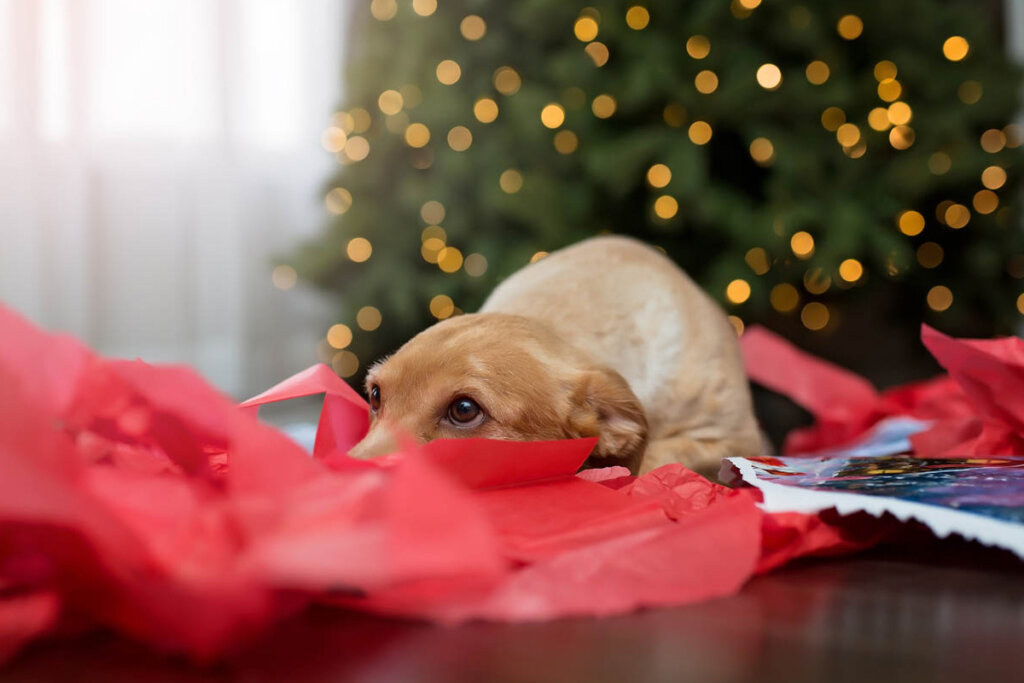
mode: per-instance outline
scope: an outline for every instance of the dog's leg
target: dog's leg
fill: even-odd
[[[649,442],[640,466],[640,474],[644,474],[664,465],[674,463],[679,463],[714,481],[716,481],[723,457],[749,457],[759,455],[761,450],[759,441],[755,443],[748,439],[737,438],[710,440],[699,440],[684,436],[673,436],[653,440]]]

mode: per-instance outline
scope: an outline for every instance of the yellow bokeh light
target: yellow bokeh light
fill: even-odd
[[[597,118],[606,119],[611,117],[616,112],[617,104],[615,98],[607,94],[601,94],[594,98],[591,107],[593,113]]]
[[[370,127],[372,123],[372,117],[366,109],[359,107],[350,110],[349,115],[352,119],[353,125],[351,132],[356,133],[362,133],[367,131]]]
[[[343,152],[348,159],[355,162],[364,160],[368,155],[370,151],[370,145],[367,139],[361,136],[353,136],[348,139],[344,148]]]
[[[694,35],[689,38],[686,43],[686,51],[691,58],[698,59],[704,59],[709,55],[711,47],[709,39],[705,36],[701,35]]]
[[[460,23],[460,31],[463,37],[469,41],[477,41],[483,38],[486,33],[486,23],[479,15],[467,15]]]
[[[649,24],[650,18],[649,11],[644,7],[637,5],[629,8],[626,13],[625,18],[628,27],[634,30],[642,30]]]
[[[335,215],[339,215],[345,213],[351,207],[353,200],[351,193],[346,188],[334,188],[325,196],[325,205],[329,212]]]
[[[1007,179],[1006,171],[1002,167],[993,165],[988,167],[982,172],[981,177],[982,184],[988,189],[995,190],[1001,188],[1005,183]]]
[[[864,270],[863,266],[859,260],[853,258],[849,258],[841,261],[838,271],[839,277],[845,281],[851,283],[857,282],[863,276]]]
[[[529,263],[533,264],[545,258],[550,254],[546,251],[538,251],[533,254],[530,259]]]
[[[912,110],[910,106],[904,102],[898,101],[892,104],[888,107],[887,114],[889,121],[894,125],[904,125],[910,122],[912,118]]]
[[[482,123],[490,123],[497,119],[499,111],[497,104],[492,98],[481,98],[476,101],[473,109],[475,118]]]
[[[703,70],[698,73],[694,80],[695,89],[702,94],[709,94],[714,92],[718,87],[719,81],[717,76],[713,71],[707,70]]]
[[[1020,294],[1016,301],[1017,310],[1022,314],[1024,314],[1024,293]]]
[[[588,16],[578,18],[574,25],[574,33],[577,39],[583,42],[588,42],[592,41],[597,37],[599,29],[597,21],[593,18]]]
[[[672,176],[670,168],[664,164],[659,163],[651,166],[646,173],[646,180],[651,187],[658,188],[663,188],[667,186],[671,180]]]
[[[815,248],[814,238],[807,231],[800,231],[791,236],[790,245],[791,249],[796,256],[801,259],[806,259],[813,255]]]
[[[756,80],[761,87],[768,90],[774,90],[780,87],[782,80],[782,73],[780,69],[777,65],[770,63],[764,63],[756,70]]]
[[[343,378],[347,378],[352,376],[359,370],[359,359],[351,350],[344,350],[334,354],[331,363],[332,368],[336,374]]]
[[[1008,148],[1016,148],[1023,144],[1024,144],[1024,128],[1017,124],[1009,124],[1002,129],[1006,140],[1005,144]]]
[[[274,287],[282,291],[292,290],[297,282],[297,272],[292,266],[285,264],[281,264],[274,267],[271,273],[271,281]]]
[[[442,271],[449,274],[458,271],[462,266],[464,259],[460,250],[456,247],[448,246],[439,251],[437,257],[437,264]]]
[[[355,262],[359,263],[367,261],[370,257],[372,253],[372,245],[368,239],[361,237],[357,237],[350,240],[346,247],[346,253],[349,259]]]
[[[755,247],[748,250],[745,255],[745,261],[754,273],[758,275],[764,275],[770,270],[770,261],[768,253],[763,247]]]
[[[963,205],[958,203],[954,203],[947,207],[944,213],[944,221],[950,228],[959,229],[963,228],[969,223],[971,216],[969,209]]]
[[[711,126],[707,122],[701,121],[695,121],[690,126],[688,130],[688,137],[694,144],[701,145],[707,144],[711,140],[713,133]]]
[[[522,84],[521,78],[518,73],[510,67],[500,67],[494,72],[493,81],[496,90],[500,93],[507,96],[513,95],[518,92]]]
[[[344,349],[352,342],[353,334],[350,328],[346,325],[338,323],[331,326],[328,330],[326,337],[328,344],[335,349]]]
[[[752,10],[760,6],[762,0],[738,0],[739,4],[745,9]]]
[[[385,126],[389,132],[398,135],[403,135],[410,122],[408,114],[403,111],[393,115],[385,116]]]
[[[784,313],[791,312],[796,309],[800,301],[800,295],[798,290],[792,285],[788,283],[781,283],[774,286],[770,293],[770,301],[772,308],[779,312]]]
[[[429,309],[432,315],[438,319],[445,319],[450,317],[454,312],[455,308],[453,300],[448,295],[440,294],[433,297],[429,304]]]
[[[478,253],[473,253],[466,256],[463,267],[467,274],[473,277],[477,277],[481,276],[486,272],[488,265],[486,257]]]
[[[441,240],[443,242],[447,240],[447,234],[443,227],[436,225],[432,225],[425,228],[421,231],[421,241],[425,241],[434,238]]]
[[[980,145],[985,152],[994,154],[1002,151],[1006,144],[1006,136],[1000,129],[989,129],[984,132],[980,139]]]
[[[944,250],[940,245],[934,242],[925,242],[919,246],[916,252],[916,257],[919,264],[923,267],[929,269],[935,268],[941,264],[944,257]]]
[[[676,103],[667,104],[663,111],[663,119],[666,124],[674,128],[680,128],[685,124],[686,118],[686,110],[683,105]]]
[[[890,79],[895,79],[898,73],[897,67],[891,60],[881,60],[874,67],[873,72],[875,79],[879,82]]]
[[[728,319],[730,323],[733,327],[737,335],[740,336],[744,333],[745,327],[744,323],[740,317],[733,315],[729,315]]]
[[[831,277],[825,274],[821,268],[811,268],[804,274],[803,281],[805,289],[812,294],[821,294],[827,291],[831,285]]]
[[[878,98],[886,102],[894,102],[902,95],[902,87],[898,80],[889,78],[884,80],[878,84],[877,89]]]
[[[366,331],[373,331],[379,328],[382,321],[381,312],[376,307],[370,306],[364,306],[357,311],[356,322],[359,327]]]
[[[957,91],[958,97],[964,104],[975,104],[982,98],[983,92],[982,84],[976,81],[969,80],[960,84]]]
[[[960,61],[967,57],[970,47],[968,41],[961,36],[951,36],[944,41],[942,48],[943,55],[950,61]]]
[[[412,0],[412,6],[415,13],[420,16],[430,16],[437,10],[437,0]]]
[[[840,126],[846,122],[846,113],[839,107],[832,106],[825,109],[821,116],[821,123],[826,130],[833,131],[837,131]]]
[[[404,133],[404,139],[409,146],[415,148],[421,148],[427,145],[430,140],[430,131],[423,123],[412,123],[406,129]]]
[[[602,67],[608,62],[610,55],[608,47],[603,43],[596,41],[588,44],[585,48],[585,52],[592,60],[597,67]]]
[[[828,324],[830,317],[829,309],[823,304],[819,302],[810,302],[804,306],[801,312],[801,321],[806,328],[813,331],[817,331],[825,328]]]
[[[921,233],[925,226],[925,220],[922,214],[913,210],[907,210],[900,213],[897,220],[898,227],[902,233],[908,236],[915,236]]]
[[[866,143],[862,140],[859,143],[852,147],[843,147],[843,152],[848,158],[855,159],[862,157],[865,153],[867,149]]]
[[[927,305],[933,310],[937,312],[942,312],[948,310],[951,306],[953,302],[953,293],[949,288],[943,285],[938,285],[932,287],[928,292],[926,298]]]
[[[572,131],[565,129],[557,132],[553,139],[553,144],[557,152],[564,155],[572,154],[578,147],[579,141],[577,135]]]
[[[805,76],[810,83],[814,85],[820,85],[825,83],[828,79],[830,75],[830,68],[824,61],[816,60],[808,64],[805,70]]]
[[[664,220],[668,220],[676,215],[678,211],[678,203],[675,198],[669,195],[662,195],[655,200],[653,207],[655,213],[657,217]]]
[[[447,139],[450,148],[458,152],[466,151],[472,144],[473,137],[471,132],[467,127],[459,125],[454,127],[448,132]]]
[[[851,123],[843,123],[836,131],[837,140],[843,147],[851,147],[855,145],[860,141],[861,135],[859,127]]]
[[[753,160],[758,164],[762,166],[769,166],[774,160],[775,153],[773,144],[769,139],[762,137],[758,137],[753,140],[749,147],[749,152]]]
[[[944,152],[936,152],[929,156],[928,165],[929,171],[933,174],[938,175],[942,175],[946,173],[951,169],[952,163],[951,157]]]
[[[837,30],[840,36],[846,40],[853,40],[859,37],[863,31],[863,22],[857,15],[850,14],[842,16],[837,23]]]
[[[436,68],[436,76],[438,81],[445,85],[452,85],[460,80],[461,74],[461,69],[458,63],[451,59],[447,59],[440,62]]]
[[[380,21],[389,21],[397,14],[397,4],[395,0],[372,0],[370,7],[371,15],[376,19]]]
[[[891,125],[889,118],[888,109],[884,107],[875,107],[868,113],[868,124],[873,130],[881,132],[887,130]]]
[[[993,213],[998,208],[999,202],[998,196],[990,190],[979,190],[973,197],[972,204],[974,208],[979,214],[986,215]]]
[[[404,105],[404,101],[402,95],[396,90],[390,89],[382,92],[378,98],[378,106],[382,113],[389,115],[394,115],[401,111]]]
[[[431,200],[426,202],[421,206],[420,215],[423,221],[430,225],[438,225],[442,223],[446,215],[446,210],[444,206],[441,202],[435,200]]]
[[[727,300],[733,304],[741,304],[747,301],[751,294],[751,288],[748,282],[742,279],[733,279],[727,286],[725,291]]]
[[[565,111],[563,107],[556,103],[549,103],[543,107],[540,116],[542,122],[545,127],[552,129],[557,128],[563,124],[565,119]]]
[[[499,186],[505,193],[512,194],[519,192],[523,185],[523,176],[518,170],[512,169],[508,169],[501,173],[499,180]]]
[[[421,256],[427,263],[436,264],[438,259],[438,255],[442,249],[446,247],[444,240],[436,237],[431,237],[424,240],[421,246]]]
[[[328,152],[335,153],[342,151],[347,141],[347,135],[343,129],[339,127],[333,126],[326,129],[322,135],[321,140],[322,145]]]
[[[912,146],[916,138],[915,130],[905,125],[901,125],[893,128],[889,133],[889,140],[892,147],[898,150],[904,150]]]

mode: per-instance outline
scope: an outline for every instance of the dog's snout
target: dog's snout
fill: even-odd
[[[359,459],[368,459],[388,454],[397,450],[399,446],[399,441],[396,435],[394,427],[383,421],[377,421],[370,429],[364,438],[349,451],[348,456]]]

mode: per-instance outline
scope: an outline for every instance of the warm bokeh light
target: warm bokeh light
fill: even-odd
[[[922,214],[913,210],[908,210],[900,213],[898,219],[898,227],[903,234],[910,236],[915,236],[921,233],[925,226],[925,220]]]
[[[389,21],[397,14],[397,4],[395,0],[372,0],[370,7],[371,16],[380,21]]]
[[[443,244],[447,239],[447,234],[443,227],[436,225],[432,225],[425,228],[421,231],[421,241],[425,241],[434,238],[440,240]]]
[[[948,172],[952,166],[952,161],[950,156],[944,152],[935,152],[929,157],[928,164],[929,171],[936,175],[942,175]]]
[[[861,138],[861,133],[859,127],[851,123],[843,123],[836,131],[837,140],[843,147],[851,147],[857,144]]]
[[[351,350],[344,350],[334,354],[331,363],[332,368],[336,374],[343,378],[347,378],[352,376],[359,370],[359,359]]]
[[[800,300],[800,295],[798,290],[792,285],[788,283],[781,283],[774,286],[770,293],[770,303],[773,309],[782,313],[790,313],[798,307]]]
[[[565,129],[557,132],[553,138],[553,144],[557,152],[564,155],[572,154],[578,147],[579,142],[578,137],[573,131]]]
[[[364,306],[357,311],[356,320],[357,325],[364,331],[374,331],[380,327],[382,320],[382,316],[380,311],[376,307],[370,306]]]
[[[817,331],[823,329],[827,326],[830,319],[830,314],[828,308],[823,304],[819,302],[810,302],[804,306],[801,312],[801,321],[806,328],[813,331]]]
[[[891,60],[882,60],[875,64],[873,71],[874,78],[879,82],[889,79],[895,79],[898,73],[897,67]]]
[[[680,128],[685,124],[686,118],[686,108],[682,105],[677,103],[667,104],[663,111],[663,119],[667,125],[676,128]]]
[[[942,312],[947,310],[951,307],[954,298],[951,290],[947,287],[943,285],[938,285],[931,288],[928,292],[926,298],[927,305],[933,310],[937,312]]]
[[[891,125],[889,118],[888,109],[884,107],[875,107],[868,113],[868,124],[873,130],[881,132],[888,130]]]
[[[733,327],[738,337],[743,335],[745,329],[745,325],[742,319],[737,316],[733,315],[729,315],[728,319],[730,323]]]
[[[578,18],[574,25],[574,34],[579,41],[586,42],[592,41],[597,37],[599,29],[597,21],[593,18],[588,16]]]
[[[863,266],[858,259],[848,258],[841,262],[838,271],[840,278],[847,282],[852,283],[857,282],[863,275],[864,271]]]
[[[745,255],[745,261],[754,273],[758,275],[763,275],[769,271],[770,267],[770,260],[767,251],[761,247],[755,247],[748,250]]]
[[[889,78],[880,82],[877,87],[877,94],[880,99],[886,102],[893,102],[899,99],[902,94],[902,86],[898,80]]]
[[[933,242],[925,242],[919,246],[916,252],[916,258],[919,264],[923,267],[929,269],[935,268],[942,263],[944,256],[944,251],[940,244]]]
[[[404,133],[404,139],[409,146],[415,148],[421,148],[427,145],[430,140],[430,131],[423,123],[412,123],[406,129]]]
[[[1002,167],[993,165],[988,167],[982,172],[981,177],[982,184],[988,189],[995,190],[1001,188],[1005,183],[1007,179],[1006,171]]]
[[[957,91],[958,97],[964,104],[975,104],[980,101],[983,95],[983,87],[981,83],[971,80],[961,83]]]
[[[642,30],[649,24],[650,18],[649,12],[645,7],[639,6],[632,6],[627,11],[625,16],[626,22],[628,27],[634,30]]]
[[[689,56],[695,59],[703,59],[707,57],[710,52],[711,47],[709,39],[705,36],[701,35],[694,35],[689,38],[686,43],[686,50]]]
[[[971,215],[969,209],[965,206],[959,203],[955,203],[946,208],[944,215],[944,221],[950,228],[959,229],[964,227],[969,223]]]
[[[427,263],[436,264],[438,260],[438,256],[441,250],[446,247],[445,241],[441,238],[435,237],[430,237],[422,241],[421,250],[421,256]]]
[[[742,279],[733,279],[727,286],[725,291],[727,300],[733,304],[741,304],[747,301],[751,294],[751,288],[748,282]]]
[[[1018,296],[1016,303],[1017,310],[1022,314],[1024,314],[1024,293]]]
[[[451,59],[447,59],[440,62],[436,68],[436,76],[438,81],[445,85],[453,85],[461,78],[461,69],[458,63]]]
[[[846,40],[853,40],[859,37],[863,31],[863,22],[857,15],[850,14],[842,16],[837,23],[837,31],[842,38]]]
[[[365,137],[359,136],[353,136],[348,139],[345,145],[343,152],[348,159],[355,162],[362,161],[369,155],[370,149],[369,141]]]
[[[672,218],[678,213],[678,202],[674,197],[667,195],[662,195],[655,200],[653,207],[655,213],[658,218],[665,220]]]
[[[821,294],[825,292],[830,288],[832,281],[830,276],[824,273],[823,269],[815,267],[805,272],[803,279],[804,288],[811,294]]]
[[[455,308],[453,300],[448,295],[440,294],[433,297],[429,304],[429,310],[434,317],[441,320],[451,317],[454,312]]]
[[[500,67],[494,72],[493,81],[496,90],[500,93],[507,96],[513,95],[518,92],[522,84],[521,78],[516,70],[506,66]]]
[[[347,141],[347,134],[341,127],[331,126],[325,130],[321,137],[321,144],[328,152],[335,153],[342,151]]]
[[[690,126],[688,130],[688,137],[694,144],[703,145],[707,143],[711,140],[713,133],[711,126],[707,122],[701,121],[695,121]]]
[[[459,125],[451,128],[447,136],[447,140],[449,147],[455,151],[460,152],[467,150],[472,144],[473,137],[471,132],[467,127]]]
[[[607,94],[601,94],[594,98],[591,107],[593,113],[597,118],[606,119],[612,116],[616,112],[617,104],[615,98]]]
[[[908,126],[904,125],[900,125],[895,127],[889,131],[889,141],[892,147],[898,150],[905,150],[912,146],[916,138],[916,134],[914,130]]]
[[[1006,136],[1000,129],[989,129],[984,132],[980,139],[980,145],[985,152],[994,154],[1002,151],[1006,144]]]
[[[565,119],[565,111],[563,107],[556,103],[549,103],[543,107],[540,115],[543,125],[548,128],[553,129],[557,128],[563,124]]]
[[[477,41],[483,38],[486,33],[486,23],[479,15],[468,15],[460,22],[460,31],[463,37],[469,41]]]
[[[404,105],[404,101],[402,95],[396,90],[390,89],[382,92],[378,98],[378,106],[382,113],[389,115],[394,115],[401,111]]]
[[[372,245],[368,239],[361,237],[357,237],[350,240],[346,247],[346,254],[351,261],[359,263],[367,261],[370,257],[372,253]]]
[[[837,131],[840,126],[846,122],[846,113],[839,107],[832,106],[825,109],[821,116],[821,123],[826,130],[833,131]]]
[[[762,166],[769,166],[774,160],[775,153],[773,144],[769,139],[762,137],[758,137],[753,140],[749,147],[749,152],[753,160],[758,164]]]
[[[338,323],[331,326],[328,330],[326,337],[328,344],[335,349],[344,349],[352,342],[353,336],[352,330],[346,325]]]
[[[430,16],[437,10],[437,0],[412,0],[412,5],[414,12],[420,16]]]
[[[499,186],[506,194],[513,194],[519,192],[523,185],[523,176],[518,170],[512,169],[508,169],[503,171],[499,179]]]
[[[969,52],[969,44],[967,40],[961,36],[951,36],[944,41],[942,48],[943,55],[950,61],[960,61],[966,58]]]
[[[702,94],[712,94],[718,87],[719,81],[717,76],[712,70],[703,70],[698,73],[694,80],[695,89]]]
[[[816,60],[809,63],[805,70],[805,75],[808,81],[814,85],[820,85],[825,83],[828,79],[830,75],[830,68],[824,61]]]
[[[497,119],[499,111],[497,103],[492,98],[480,98],[475,102],[473,111],[476,119],[483,123],[490,123]]]
[[[448,246],[438,252],[437,259],[437,264],[442,271],[449,274],[457,272],[462,266],[464,259],[461,251],[457,247]]]
[[[774,90],[780,87],[782,80],[782,74],[780,69],[777,65],[770,63],[765,63],[758,68],[756,74],[756,80],[761,87],[770,90]]]
[[[482,254],[476,253],[471,253],[465,257],[464,265],[463,267],[466,273],[471,276],[476,277],[482,276],[486,272],[488,265],[487,259]]]
[[[338,187],[328,192],[325,198],[325,205],[328,211],[335,215],[340,215],[346,212],[351,207],[353,200],[351,193],[347,189]]]
[[[807,231],[799,231],[792,236],[790,240],[790,246],[792,251],[798,258],[805,259],[813,255],[815,248],[815,242],[813,237]]]
[[[999,202],[998,196],[990,190],[985,189],[977,192],[972,199],[972,204],[974,208],[979,214],[986,215],[993,213],[998,208]]]
[[[597,67],[602,67],[608,62],[610,55],[608,47],[603,43],[596,41],[589,44],[585,47],[585,52],[592,60]]]
[[[535,263],[545,258],[550,254],[546,251],[538,251],[531,256],[529,263]]]
[[[285,264],[281,264],[274,267],[271,273],[271,281],[274,287],[282,291],[287,291],[293,289],[297,282],[297,272],[292,266]]]
[[[646,180],[651,187],[658,188],[663,188],[667,186],[671,180],[672,176],[671,170],[667,165],[659,163],[651,166],[646,173]]]
[[[912,118],[912,109],[906,102],[898,101],[891,104],[888,108],[887,115],[890,122],[894,125],[904,125],[910,122]]]
[[[423,221],[430,225],[438,225],[442,223],[446,215],[446,210],[444,206],[441,202],[435,200],[431,200],[426,202],[421,206],[420,215]]]

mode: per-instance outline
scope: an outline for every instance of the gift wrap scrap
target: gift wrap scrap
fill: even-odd
[[[757,487],[725,488],[673,464],[636,478],[618,467],[577,472],[595,443],[593,439],[523,443],[470,439],[405,445],[398,453],[371,461],[351,460],[346,452],[367,430],[368,408],[363,399],[324,365],[315,366],[238,406],[188,368],[102,358],[71,337],[46,333],[0,305],[0,661],[34,641],[105,627],[163,652],[182,653],[202,663],[237,649],[270,626],[314,603],[447,624],[476,619],[516,622],[617,614],[645,607],[681,605],[736,593],[751,577],[803,556],[848,553],[875,544],[891,524],[854,525],[834,515],[763,508]],[[909,440],[948,450],[958,438],[987,449],[995,440],[1010,447],[1019,434],[1002,399],[1009,350],[966,341],[972,351],[991,359],[984,378],[1001,382],[989,392],[975,380],[964,387],[957,373],[973,372],[977,363],[952,366],[942,391],[960,391],[951,429],[931,384],[901,395],[881,394],[848,376],[856,399],[813,384],[817,375],[841,370],[812,364],[804,386],[776,386],[814,411],[819,424],[793,437],[797,447],[833,447],[854,441],[887,417],[905,414],[933,425]],[[285,435],[257,418],[258,405],[314,394],[324,395],[312,456]],[[748,358],[793,351],[766,333],[749,331]],[[934,335],[937,346],[962,344]]]

